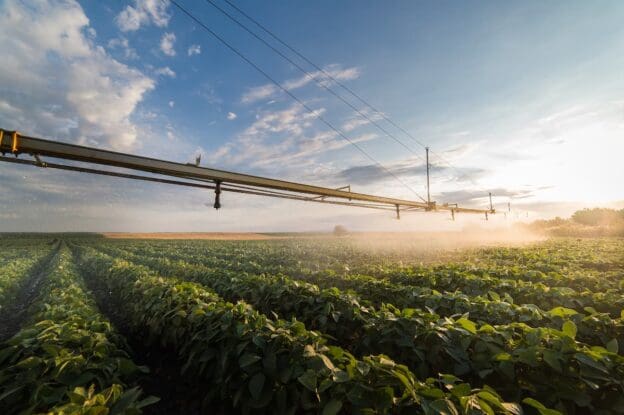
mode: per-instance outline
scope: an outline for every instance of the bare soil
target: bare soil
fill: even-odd
[[[120,232],[116,233],[105,233],[101,234],[106,238],[119,239],[151,239],[174,240],[259,240],[282,239],[286,239],[290,238],[289,236],[261,234],[257,233],[237,233],[221,232],[199,233],[133,233]]]

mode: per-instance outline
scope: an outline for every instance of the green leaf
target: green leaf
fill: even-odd
[[[488,415],[495,415],[495,411],[492,408],[488,403],[488,402],[480,398],[477,400],[479,401],[479,405],[481,410]]]
[[[495,360],[500,361],[508,361],[512,359],[512,357],[509,353],[505,352],[503,352],[496,354],[494,357]]]
[[[14,388],[6,391],[0,395],[0,401],[1,401],[12,394],[18,391],[24,387],[24,385],[21,385]]]
[[[322,415],[333,415],[338,414],[342,407],[342,403],[341,401],[336,399],[333,399],[327,403],[324,407],[323,410]]]
[[[459,415],[459,412],[455,406],[450,400],[446,399],[440,399],[434,401],[429,404],[430,408],[434,410],[436,414],[447,415]]]
[[[536,400],[532,398],[526,398],[521,401],[525,404],[530,406],[536,409],[540,414],[541,415],[562,415],[562,413],[556,410],[550,409],[545,407],[543,404]]]
[[[262,395],[262,391],[265,383],[265,375],[262,373],[258,373],[252,377],[249,383],[248,387],[251,394],[254,400],[259,400]]]
[[[577,331],[577,327],[575,323],[571,321],[567,321],[563,323],[562,327],[562,331],[565,335],[574,339],[576,335]]]
[[[608,369],[605,367],[603,363],[596,361],[591,357],[586,354],[580,353],[576,353],[574,356],[578,361],[586,365],[603,373],[608,375],[609,373]]]
[[[442,399],[446,396],[445,395],[443,391],[439,389],[434,387],[431,387],[426,389],[422,389],[420,392],[423,396],[436,399]]]
[[[492,393],[487,391],[480,391],[482,392],[478,392],[477,396],[482,399],[491,403],[496,406],[500,406],[501,402],[500,398],[496,396]]]
[[[343,370],[339,370],[334,373],[333,379],[335,383],[343,383],[349,381],[350,378],[348,372]]]
[[[356,367],[359,372],[363,375],[366,376],[370,370],[370,366],[364,362],[360,361],[359,360],[356,364]]]
[[[458,318],[457,323],[461,325],[461,327],[473,334],[476,334],[477,330],[476,324],[470,320],[466,318],[463,317],[459,319]]]
[[[493,300],[497,302],[500,302],[501,299],[499,294],[493,291],[489,291],[488,293],[489,295],[492,299]]]
[[[618,340],[614,338],[615,339],[610,340],[606,345],[607,350],[610,352],[614,353],[618,353],[619,347]]]
[[[160,401],[160,398],[155,396],[148,396],[148,397],[138,402],[135,406],[139,409],[156,403]]]
[[[316,373],[312,370],[307,370],[307,371],[296,379],[305,387],[309,390],[313,392],[316,392],[317,380]]]
[[[559,306],[552,309],[548,311],[549,316],[557,317],[568,318],[567,317],[578,314],[578,312],[572,309]]]
[[[544,360],[547,364],[558,372],[562,372],[562,368],[561,363],[558,357],[560,355],[556,352],[551,350],[544,350],[543,355]]]
[[[16,367],[23,369],[31,369],[38,366],[38,365],[42,363],[42,359],[38,357],[34,356],[31,356],[21,361],[16,364]]]
[[[466,383],[462,383],[453,387],[451,391],[452,394],[457,397],[461,397],[470,395],[471,391],[471,387],[470,384]]]
[[[137,387],[130,389],[125,391],[116,401],[114,405],[112,406],[110,414],[113,415],[118,415],[125,414],[127,409],[137,402],[142,391]]]
[[[244,368],[253,364],[261,360],[260,356],[248,353],[246,353],[239,358],[239,364],[240,368]]]

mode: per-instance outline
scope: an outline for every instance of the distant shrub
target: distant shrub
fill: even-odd
[[[603,208],[593,208],[580,210],[575,212],[570,219],[565,219],[558,217],[548,220],[537,220],[528,225],[524,225],[532,231],[552,236],[579,237],[623,236],[624,236],[624,209],[618,210]]]
[[[333,233],[335,236],[344,236],[348,234],[348,230],[344,226],[340,225],[336,225],[334,228]]]
[[[601,208],[595,208],[591,209],[585,209],[577,211],[571,216],[573,221],[584,225],[595,226],[602,226],[615,225],[624,220],[624,209],[618,211],[613,209]]]

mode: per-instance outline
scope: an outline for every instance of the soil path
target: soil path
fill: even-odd
[[[47,276],[50,271],[50,266],[59,250],[60,244],[57,243],[50,253],[39,261],[30,271],[28,276],[22,281],[20,290],[14,301],[13,301],[5,308],[0,313],[0,343],[3,343],[15,335],[21,328],[24,322],[29,316],[28,309],[38,294],[43,280]]]

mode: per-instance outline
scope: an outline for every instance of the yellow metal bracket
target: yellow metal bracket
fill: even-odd
[[[14,153],[17,153],[18,151],[18,139],[19,133],[16,131],[15,130],[12,134],[12,150],[10,150]]]

